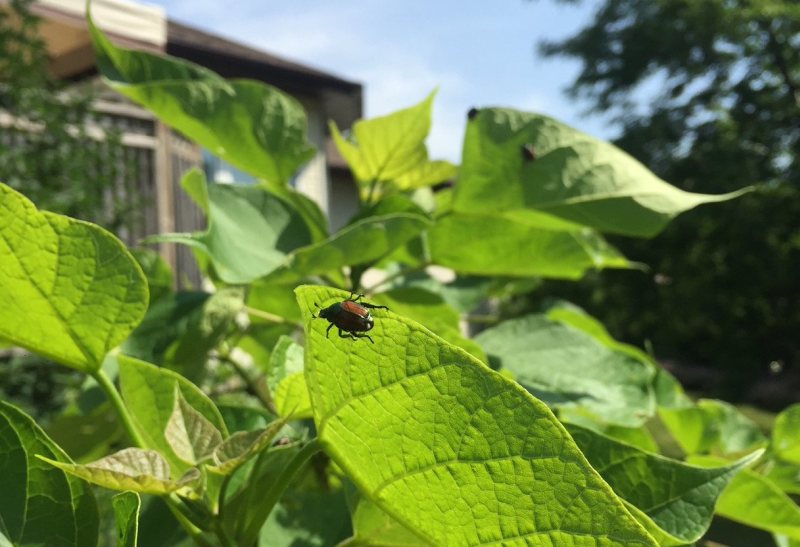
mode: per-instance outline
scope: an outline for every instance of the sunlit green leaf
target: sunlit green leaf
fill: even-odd
[[[515,210],[540,211],[602,231],[648,237],[655,235],[675,216],[700,204],[727,200],[742,194],[738,192],[721,195],[696,194],[683,191],[661,180],[635,159],[613,145],[593,138],[546,116],[507,109],[485,108],[476,113],[467,126],[458,183],[455,188],[454,210],[465,213],[484,213]]]
[[[629,268],[629,262],[599,235],[591,230],[561,221],[545,214],[531,213],[523,216],[497,213],[452,213],[439,218],[427,234],[427,238],[431,260],[436,264],[452,268],[460,273],[484,275],[535,276],[570,279],[579,279],[588,269],[615,268]]]
[[[278,90],[255,80],[225,80],[209,70],[181,59],[116,47],[101,33],[87,16],[99,72],[114,90],[146,107],[163,121],[224,160],[256,177],[283,184],[314,154],[306,136],[307,126],[305,112],[299,102]]]
[[[653,367],[625,353],[614,350],[582,331],[551,320],[543,315],[530,315],[517,319],[506,321],[479,334],[475,339],[483,348],[493,363],[511,372],[520,384],[553,407],[576,407],[584,409],[609,423],[632,427],[640,425],[655,412],[655,404],[652,386],[655,371]]]
[[[591,467],[548,408],[511,381],[414,322],[384,310],[375,310],[374,345],[366,341],[325,337],[325,322],[311,319],[314,301],[324,306],[348,296],[342,291],[308,286],[296,289],[306,327],[306,373],[320,442],[331,457],[358,486],[361,491],[408,528],[435,544],[459,545],[534,541],[556,545],[601,543],[611,536],[620,544],[656,545]]]
[[[42,455],[62,463],[70,462],[67,455],[54,443],[44,433],[29,416],[10,404],[0,400],[0,483],[2,490],[0,497],[0,529],[10,543],[19,546],[43,545],[56,547],[93,546],[97,544],[99,523],[97,507],[91,489],[82,481],[74,478],[38,459],[35,455]]]
[[[312,411],[306,383],[303,372],[296,372],[284,378],[278,385],[274,395],[276,409],[281,416],[291,416],[295,419],[303,419],[312,417]]]
[[[782,460],[800,465],[800,404],[795,404],[782,411],[776,418],[774,424],[771,443],[774,453]]]
[[[398,188],[405,190],[419,188],[454,179],[458,172],[458,167],[446,161],[431,161],[426,163],[422,163],[419,167],[405,173],[395,179],[395,183]]]
[[[359,120],[353,126],[350,140],[344,138],[334,122],[330,124],[331,135],[339,151],[350,167],[359,185],[362,201],[369,200],[373,183],[393,181],[406,177],[404,184],[414,180],[420,180],[425,177],[425,173],[441,173],[442,164],[428,167],[428,156],[424,141],[430,129],[432,104],[435,91],[420,103],[411,107],[397,111],[388,115],[367,120]]]
[[[0,184],[0,311],[0,337],[73,368],[84,371],[98,370],[107,352],[123,340],[141,319],[148,305],[148,289],[144,274],[132,256],[114,236],[96,225],[47,212],[39,212],[29,200],[7,186]]]
[[[351,511],[351,516],[353,527],[353,534],[352,543],[363,546],[400,547],[425,546],[430,544],[414,534],[407,528],[391,517],[369,498],[358,495],[352,503],[354,507]]]

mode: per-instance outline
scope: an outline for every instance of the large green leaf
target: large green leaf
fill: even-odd
[[[655,374],[653,367],[627,354],[610,348],[585,332],[551,320],[545,315],[530,315],[517,319],[506,321],[479,334],[475,340],[481,345],[491,361],[511,372],[520,384],[553,407],[576,407],[585,409],[608,423],[629,426],[639,426],[655,412],[655,403],[652,385]]]
[[[718,514],[732,520],[773,533],[785,535],[796,540],[800,540],[800,507],[786,494],[768,478],[753,471],[744,470],[734,477],[720,498],[716,508]],[[728,462],[721,458],[709,456],[692,456],[687,460],[693,464],[711,466],[723,465]]]
[[[351,140],[344,138],[334,122],[330,123],[331,134],[338,149],[350,167],[359,185],[362,201],[368,200],[373,192],[373,184],[388,182],[403,190],[433,184],[451,178],[455,173],[455,167],[447,162],[430,162],[424,142],[430,129],[432,104],[435,91],[418,104],[382,117],[357,121],[352,128]]]
[[[308,227],[302,217],[285,201],[260,186],[213,184],[207,184],[208,202],[208,227],[206,231],[192,234],[166,234],[149,239],[153,241],[182,243],[202,252],[210,258],[216,272],[223,281],[233,284],[248,283],[271,272],[283,263],[288,253],[311,242],[311,237]]]
[[[93,371],[99,368],[106,353],[124,339],[142,318],[148,305],[148,289],[144,274],[132,256],[112,234],[95,225],[47,212],[39,212],[28,199],[0,182],[0,314],[0,337],[78,370]]]
[[[175,393],[177,387],[190,406],[201,414],[222,433],[224,439],[228,435],[223,419],[213,402],[196,386],[178,374],[120,354],[119,359],[120,387],[125,404],[131,414],[134,425],[145,443],[145,448],[156,450],[164,456],[169,463],[172,471],[171,476],[180,476],[189,466],[176,455],[164,434],[175,407]]]
[[[659,416],[670,433],[686,454],[693,454],[716,451],[726,454],[739,452],[765,444],[766,439],[756,424],[737,410],[734,406],[723,401],[708,399],[700,399],[695,406],[671,408],[659,408]]]
[[[130,491],[126,491],[116,495],[112,499],[112,503],[115,515],[117,531],[117,547],[137,547],[138,543],[138,527],[139,515],[141,507],[141,500],[138,493]]]
[[[224,160],[256,177],[284,185],[301,165],[310,159],[314,153],[306,138],[307,123],[303,108],[297,101],[276,89],[260,82],[248,80],[225,80],[209,70],[184,60],[116,47],[98,30],[87,15],[90,33],[96,54],[98,70],[113,89],[147,108],[163,121]]]
[[[660,540],[661,545],[682,545],[697,541],[706,531],[711,523],[717,498],[735,475],[745,466],[757,459],[763,451],[759,451],[731,464],[713,468],[693,466],[650,453],[576,425],[567,425],[567,429],[588,460],[620,497],[638,509],[652,523],[645,523],[646,527],[657,526],[660,535],[668,536]]]
[[[54,443],[44,433],[29,416],[10,404],[0,401],[0,501],[0,536],[4,535],[14,545],[44,545],[55,547],[93,546],[97,544],[99,522],[97,508],[94,497],[88,485],[45,463],[34,456],[43,455],[61,462],[69,462],[67,455]]]
[[[772,433],[771,445],[774,453],[782,460],[796,464],[800,464],[800,404],[795,404],[785,409],[776,417]]]
[[[547,116],[498,108],[486,108],[477,112],[467,124],[458,183],[455,188],[454,210],[466,213],[482,213],[525,209],[541,211],[606,232],[648,237],[657,234],[675,215],[701,204],[731,199],[742,192],[719,195],[694,194],[675,188],[657,177],[640,163],[618,148],[577,131]]]
[[[589,269],[630,267],[629,262],[600,236],[592,230],[562,221],[546,214],[532,212],[524,215],[477,212],[479,213],[453,213],[439,218],[427,234],[430,257],[434,263],[451,268],[461,273],[485,275],[536,276],[571,279],[578,279]]]
[[[387,311],[375,311],[374,342],[325,337],[325,321],[311,319],[315,301],[325,306],[348,297],[346,292],[307,286],[296,289],[306,328],[306,373],[320,442],[326,451],[366,495],[397,520],[434,544],[474,545],[504,542],[535,545],[655,545],[654,541],[632,517],[598,474],[594,471],[550,410],[514,383],[418,324]]]

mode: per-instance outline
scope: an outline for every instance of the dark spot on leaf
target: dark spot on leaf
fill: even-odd
[[[530,162],[536,160],[536,155],[535,150],[532,144],[526,144],[521,147],[522,156],[524,160]]]
[[[477,115],[479,111],[479,109],[472,107],[468,112],[467,117],[468,115],[468,120],[473,120]]]

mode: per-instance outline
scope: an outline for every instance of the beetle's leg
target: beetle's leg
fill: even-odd
[[[348,333],[348,335],[345,335],[343,330],[340,327],[338,330],[339,337],[342,338],[348,338],[351,333]]]
[[[328,336],[329,332],[333,326],[333,323],[330,323],[326,330],[326,339]]]
[[[388,310],[389,308],[386,306],[377,305],[371,304],[365,302],[361,302],[358,304],[366,308],[375,309],[384,309]]]
[[[351,291],[351,293],[348,299],[349,300],[358,303],[360,299],[361,299],[365,296],[362,294],[358,294]]]
[[[318,318],[319,316],[320,315],[315,315],[312,311],[311,317],[314,318]],[[318,309],[321,307],[315,302],[314,304],[317,309]]]

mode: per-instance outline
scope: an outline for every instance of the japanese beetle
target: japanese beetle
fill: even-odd
[[[374,322],[369,309],[388,309],[388,307],[375,305],[358,301],[364,296],[351,294],[348,299],[331,305],[320,310],[317,316],[312,314],[312,318],[322,318],[328,320],[330,324],[326,330],[326,338],[334,326],[338,328],[338,333],[341,338],[366,338],[374,343],[371,337],[365,333],[373,328]],[[315,304],[319,309],[319,304]]]

